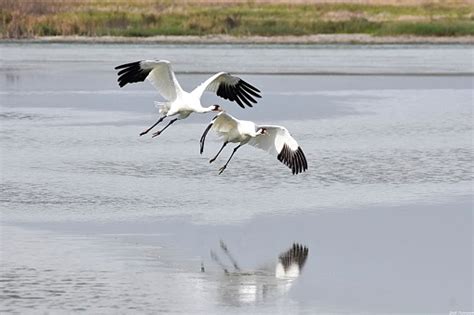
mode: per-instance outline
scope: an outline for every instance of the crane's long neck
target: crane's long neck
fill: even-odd
[[[260,134],[256,132],[251,132],[253,133],[248,133],[248,137],[249,136],[252,138],[254,138],[258,136],[259,134],[260,136]]]
[[[255,126],[255,131],[254,129],[253,133],[250,134],[250,136],[254,138],[262,134],[263,134],[262,128],[256,127]]]
[[[206,113],[211,112],[215,110],[215,106],[213,104],[212,106],[206,107],[201,106],[195,111],[198,113]]]

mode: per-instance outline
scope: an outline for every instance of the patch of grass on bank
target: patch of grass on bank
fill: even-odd
[[[461,36],[474,35],[474,22],[467,22],[451,21],[449,22],[444,21],[440,22],[423,23],[421,22],[415,23],[411,22],[399,23],[391,23],[384,25],[374,34],[378,35],[407,35],[430,36]]]
[[[474,35],[474,9],[468,5],[452,4],[434,4],[418,6],[364,5],[352,4],[320,4],[316,5],[266,4],[258,5],[254,3],[217,5],[189,3],[185,4],[175,4],[171,1],[147,0],[82,0],[46,1],[24,2],[13,0],[1,0],[0,5],[0,30],[2,38],[18,38],[40,36],[65,35],[100,36],[108,35],[115,36],[191,35],[227,34],[237,36],[260,35],[264,36],[357,33],[380,35],[454,36],[467,35]]]

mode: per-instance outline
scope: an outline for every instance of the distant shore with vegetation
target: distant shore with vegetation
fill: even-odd
[[[102,36],[98,37],[90,36],[44,36],[32,38],[14,39],[3,39],[4,43],[26,42],[31,43],[61,43],[98,44],[202,44],[413,44],[474,44],[474,36],[456,36],[452,37],[424,36],[374,36],[363,34],[324,34],[320,35],[294,36],[242,36],[218,35],[196,36],[185,35],[175,36],[154,36],[142,37]]]
[[[368,0],[364,2],[351,0],[315,1],[310,0],[290,2],[278,1],[240,1],[236,0],[206,1],[114,0],[38,0],[32,1],[4,0],[0,3],[0,33],[3,40],[18,40],[100,42],[218,42],[231,43],[236,42],[333,43],[399,43],[428,42],[451,43],[455,42],[474,43],[474,1],[468,0],[427,1],[405,0]]]

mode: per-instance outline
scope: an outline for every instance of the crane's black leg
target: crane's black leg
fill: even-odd
[[[232,153],[231,155],[224,166],[219,169],[219,175],[225,170],[228,164],[237,150],[239,148],[243,145],[241,144],[238,145],[238,146],[234,148]]]
[[[222,262],[214,251],[211,250],[210,253],[211,257],[221,268],[223,270],[225,274],[229,274],[227,267]]]
[[[163,117],[160,117],[158,121],[151,126],[151,127],[144,131],[140,133],[140,137],[141,136],[146,134],[162,121],[167,117],[165,116],[161,116]]]
[[[224,142],[222,146],[214,158],[213,158],[208,162],[211,163],[215,161],[215,160],[222,151],[224,148],[228,143],[227,141],[225,142]]]
[[[176,119],[171,120],[164,128],[156,132],[152,135],[153,138],[160,135],[160,134],[172,124],[178,120],[178,118],[174,118]]]
[[[227,245],[222,241],[224,240],[220,240],[220,246],[221,248],[227,256],[232,263],[234,268],[236,271],[240,271],[241,270],[237,263],[237,262],[231,254],[229,250],[228,249]]]

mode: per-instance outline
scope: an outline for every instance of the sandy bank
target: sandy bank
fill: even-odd
[[[446,37],[399,36],[373,36],[365,34],[317,34],[319,35],[297,36],[275,36],[271,37],[259,36],[237,37],[226,35],[192,36],[163,36],[141,37],[118,37],[112,36],[94,37],[72,36],[49,36],[26,39],[4,39],[0,42],[27,42],[50,43],[136,43],[144,44],[162,43],[205,44],[474,44],[474,36]]]

